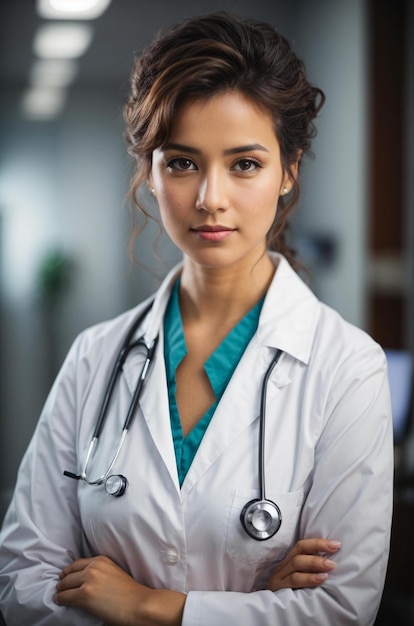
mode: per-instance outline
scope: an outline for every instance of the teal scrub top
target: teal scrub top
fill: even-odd
[[[187,353],[179,302],[179,279],[174,285],[164,318],[164,352],[169,402],[171,426],[176,458],[179,481],[181,486],[184,480],[210,421],[227,385],[248,344],[256,331],[264,298],[247,313],[230,332],[203,365],[216,398],[214,403],[187,436],[183,436],[176,398],[176,370]]]

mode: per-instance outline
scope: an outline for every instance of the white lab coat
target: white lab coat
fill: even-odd
[[[123,337],[142,307],[85,331],[75,342],[52,389],[32,441],[20,468],[15,494],[1,533],[0,568],[0,606],[9,625],[59,626],[90,626],[101,623],[83,611],[55,606],[52,599],[60,570],[76,557],[106,554],[144,585],[188,592],[182,626],[225,626],[372,625],[382,592],[387,562],[392,501],[392,427],[385,359],[381,348],[368,337],[318,301],[282,257],[262,309],[259,326],[224,393],[183,484],[179,487],[170,423],[163,352],[162,317],[177,269],[170,274],[158,291],[152,310],[143,323],[149,341],[159,332],[159,342],[140,405],[113,473],[124,473],[130,484],[123,498],[110,497],[102,487],[93,487],[63,476],[63,470],[80,471],[109,374]],[[319,589],[265,591],[270,572],[300,537],[328,537],[342,542],[335,570]],[[277,503],[283,515],[280,531],[270,540],[259,542],[247,537],[238,518],[245,503],[258,495],[258,416],[262,379],[276,347],[284,351],[268,385],[266,424],[266,496]],[[118,440],[142,361],[141,354],[130,353],[89,474],[92,479],[104,472]]]

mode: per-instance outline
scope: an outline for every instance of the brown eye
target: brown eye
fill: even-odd
[[[256,169],[261,167],[261,164],[257,161],[253,159],[249,158],[239,159],[235,164],[232,169],[233,169],[240,172],[248,172],[246,173],[254,172]]]
[[[193,170],[197,169],[193,161],[187,158],[183,157],[175,157],[177,158],[170,159],[167,164],[167,167],[174,170],[184,171]]]

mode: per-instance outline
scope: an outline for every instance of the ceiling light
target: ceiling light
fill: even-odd
[[[33,86],[64,87],[70,84],[75,79],[78,69],[78,67],[75,61],[66,59],[42,59],[34,62],[30,72],[30,81]]]
[[[56,59],[69,58],[77,58],[84,54],[91,42],[93,34],[92,28],[89,25],[80,23],[76,24],[69,24],[56,23],[52,24],[46,24],[42,26],[36,31],[34,39],[34,51],[36,55],[42,58],[52,58]]]
[[[65,103],[65,92],[59,89],[48,88],[44,87],[35,87],[26,91],[22,100],[22,109],[25,117],[33,119],[49,119],[57,116],[62,110]]]
[[[112,0],[37,0],[37,12],[40,17],[48,19],[83,19],[95,19],[101,15],[107,8]]]

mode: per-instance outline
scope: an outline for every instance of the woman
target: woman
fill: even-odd
[[[157,200],[164,228],[183,254],[183,262],[167,276],[152,302],[85,332],[75,342],[53,388],[19,474],[15,495],[3,527],[0,571],[2,608],[9,624],[206,625],[236,626],[373,624],[379,603],[387,563],[392,493],[392,435],[385,358],[377,344],[316,299],[293,270],[294,259],[284,240],[287,218],[299,195],[298,168],[314,134],[313,121],[324,99],[321,91],[307,82],[303,66],[284,39],[269,26],[220,13],[186,21],[155,41],[135,64],[130,97],[125,110],[130,151],[138,163],[131,195],[145,182]],[[96,450],[88,457],[89,446],[113,364],[134,319],[141,319],[134,337],[143,335],[153,357],[129,431],[118,456],[116,448],[145,357],[135,348],[125,357]],[[265,424],[263,490],[258,468],[260,429]]]

